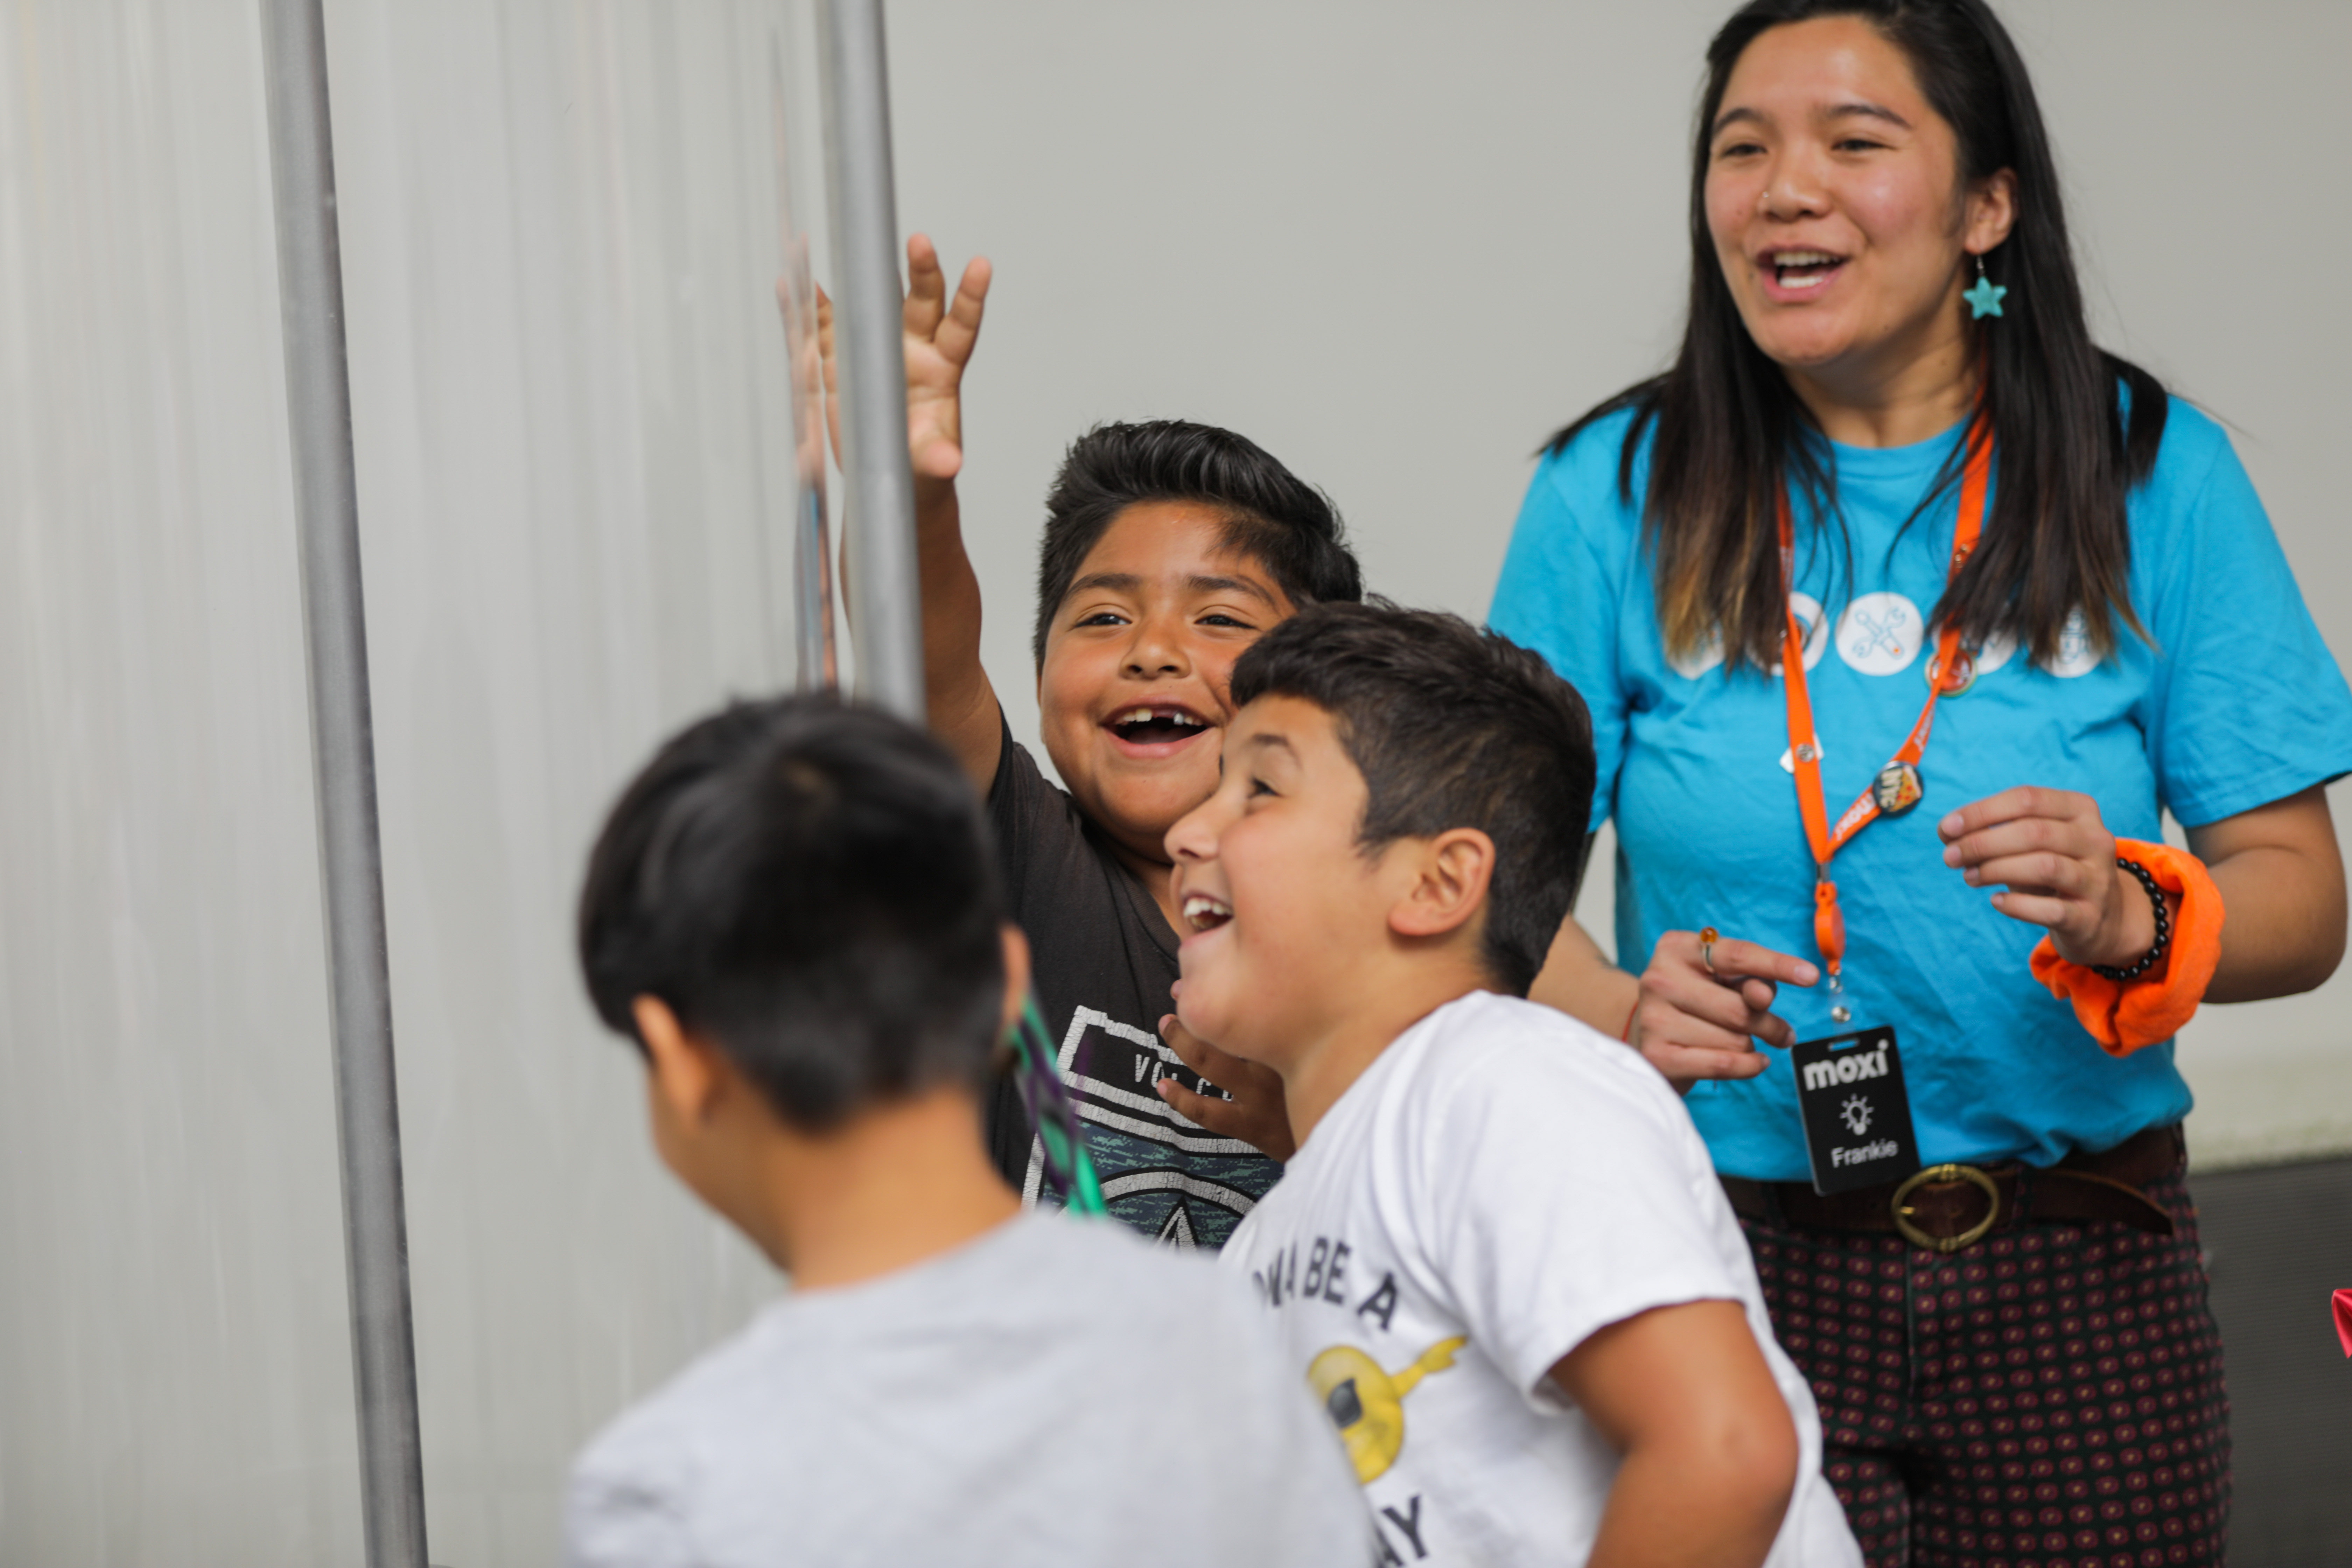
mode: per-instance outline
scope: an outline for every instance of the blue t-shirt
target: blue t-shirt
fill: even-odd
[[[2129,498],[2131,599],[2155,646],[2119,627],[2120,647],[2102,662],[2073,637],[2050,668],[2000,643],[1982,651],[1974,687],[1938,704],[1917,810],[1865,827],[1832,862],[1849,935],[1844,967],[1853,1023],[1833,1025],[1826,989],[1783,988],[1777,1009],[1804,1039],[1881,1023],[1895,1026],[1922,1158],[1928,1163],[2020,1158],[2042,1165],[2183,1118],[2192,1103],[2168,1042],[2115,1059],[2029,972],[2041,931],[2004,916],[1943,862],[1935,824],[1954,808],[2021,784],[2085,792],[2117,837],[2157,840],[2161,806],[2192,827],[2234,816],[2352,771],[2352,694],[2314,624],[2248,477],[2219,426],[2176,399],[2153,476]],[[1495,629],[1542,653],[1590,703],[1599,762],[1592,825],[1617,820],[1616,933],[1621,963],[1638,972],[1663,931],[1705,926],[1811,959],[1814,868],[1798,813],[1781,680],[1711,658],[1668,663],[1654,610],[1652,559],[1640,540],[1649,449],[1640,453],[1630,504],[1616,487],[1629,412],[1599,421],[1539,465],[1518,520],[1489,616]],[[1840,816],[1902,743],[1927,697],[1923,619],[1942,594],[1958,510],[1957,485],[1904,530],[1960,438],[1958,428],[1920,445],[1885,449],[1832,447],[1852,556],[1800,506],[1795,581],[1830,818]],[[1697,1084],[1687,1103],[1722,1172],[1762,1180],[1804,1180],[1809,1167],[1787,1056],[1769,1051],[1769,1068],[1753,1080]]]

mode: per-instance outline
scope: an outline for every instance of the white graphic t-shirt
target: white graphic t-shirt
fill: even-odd
[[[1821,1468],[1819,1420],[1809,1389],[1773,1338],[1748,1251],[1695,1128],[1667,1083],[1629,1048],[1541,1005],[1478,992],[1442,1007],[1399,1037],[1335,1105],[1227,1244],[1219,1264],[1249,1277],[1351,1458],[1380,1530],[1379,1563],[1581,1563],[1590,1552],[1620,1458],[1549,1380],[1550,1368],[1598,1330],[1654,1308],[1705,1300],[1738,1300],[1787,1401],[1801,1440],[1799,1479],[1769,1568],[1859,1565],[1861,1556]]]

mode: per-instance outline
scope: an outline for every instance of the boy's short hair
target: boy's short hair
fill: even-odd
[[[803,1131],[824,1131],[866,1106],[951,1083],[976,1086],[986,1072],[1003,1000],[1003,903],[980,802],[958,764],[936,739],[888,714],[814,694],[734,704],[688,727],[664,745],[615,804],[593,851],[579,908],[578,946],[588,991],[604,1023],[636,1040],[632,1002],[646,994],[666,1002],[686,1029],[714,1043],[760,1089],[782,1120]]]
[[[1370,792],[1359,841],[1368,850],[1402,837],[1427,837],[1455,827],[1477,827],[1493,841],[1496,852],[1483,936],[1484,955],[1492,975],[1509,994],[1525,996],[1570,908],[1581,864],[1596,770],[1589,712],[1580,696],[1535,653],[1450,614],[1404,609],[1377,596],[1367,604],[1322,604],[1276,626],[1244,652],[1233,669],[1232,698],[1236,707],[1270,694],[1298,698],[1332,715],[1343,745]]]
[[[1117,517],[1131,505],[1153,501],[1192,501],[1222,511],[1226,518],[1225,546],[1261,562],[1294,605],[1362,598],[1360,568],[1345,542],[1343,524],[1334,503],[1253,442],[1228,430],[1183,421],[1098,424],[1071,446],[1047,496],[1047,518],[1040,550],[1033,656],[1042,668],[1050,626],[1086,557]]]

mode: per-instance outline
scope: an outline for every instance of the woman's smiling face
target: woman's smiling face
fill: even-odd
[[[1972,271],[1969,258],[2007,237],[2011,206],[2006,172],[1963,191],[1956,132],[1929,105],[1904,53],[1862,17],[1834,16],[1772,27],[1751,42],[1731,72],[1711,132],[1704,193],[1706,216],[1724,278],[1751,335],[1767,355],[1792,373],[1864,384],[1884,382],[1963,330],[1961,292]]]

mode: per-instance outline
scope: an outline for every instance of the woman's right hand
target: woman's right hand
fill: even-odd
[[[1817,965],[1741,940],[1717,939],[1711,949],[1712,973],[1703,959],[1699,933],[1677,930],[1662,935],[1643,973],[1626,1037],[1681,1093],[1701,1079],[1746,1079],[1764,1072],[1769,1060],[1754,1048],[1756,1039],[1783,1049],[1795,1042],[1791,1026],[1770,1011],[1780,983],[1810,987],[1820,979]]]

